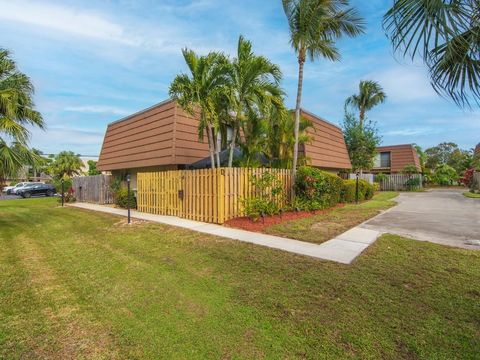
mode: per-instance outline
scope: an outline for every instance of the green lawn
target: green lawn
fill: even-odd
[[[380,192],[375,194],[372,200],[366,201],[358,205],[350,204],[340,208],[337,208],[324,214],[312,216],[312,217],[296,219],[271,226],[265,229],[267,233],[315,243],[321,243],[331,239],[338,235],[359,224],[376,215],[381,211],[387,209],[396,204],[392,199],[398,196],[398,192]]]
[[[0,201],[0,358],[16,359],[49,358],[193,359],[198,358],[288,358],[479,359],[480,350],[480,252],[457,249],[385,235],[349,266],[319,260],[161,225],[145,223],[128,227],[118,223],[120,218],[71,208],[59,208],[52,199]]]
[[[464,191],[463,195],[470,198],[480,198],[480,193],[473,193],[469,191],[465,192]]]

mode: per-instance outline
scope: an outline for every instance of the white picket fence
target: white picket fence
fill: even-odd
[[[367,174],[363,174],[359,175],[359,179],[361,179],[365,180],[371,184],[373,184],[374,180],[374,174],[366,173]],[[349,179],[354,180],[356,180],[356,174],[354,173],[350,173],[349,175]]]
[[[380,181],[380,190],[385,191],[391,191],[412,190],[421,189],[423,186],[422,180],[422,175],[420,174],[409,175],[403,174],[386,174],[387,178],[384,180]],[[415,188],[409,188],[407,185],[407,180],[417,178],[419,179],[419,185]]]

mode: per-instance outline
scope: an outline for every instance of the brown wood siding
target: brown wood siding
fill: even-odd
[[[384,152],[390,152],[391,156],[390,158],[391,162],[390,172],[395,173],[403,172],[404,166],[414,164],[417,168],[419,172],[421,169],[419,157],[414,147],[410,144],[403,144],[405,145],[384,146],[376,148],[379,153]]]
[[[206,135],[203,138],[203,142],[199,140],[198,131],[199,120],[185,113],[181,108],[177,106],[175,140],[175,159],[177,164],[190,164],[209,156],[208,141]]]
[[[165,102],[120,121],[113,123],[108,126],[97,166],[99,170],[104,171],[152,166],[167,165],[172,164],[173,150],[174,127],[175,115],[175,103],[172,101]]]
[[[304,145],[304,151],[308,161],[308,164],[312,166],[331,169],[350,169],[351,165],[348,153],[342,131],[340,128],[308,112],[302,111],[302,116],[311,121],[314,127],[306,131],[312,140]]]

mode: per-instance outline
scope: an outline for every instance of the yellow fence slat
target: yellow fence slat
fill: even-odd
[[[284,206],[290,195],[291,171],[287,169],[245,168],[218,168],[216,169],[186,170],[178,170],[159,172],[145,172],[137,174],[137,203],[139,211],[156,214],[177,216],[199,221],[221,224],[232,218],[245,215],[244,204],[245,199],[259,195],[272,196],[271,189],[267,189],[264,194],[259,194],[259,190],[252,182],[252,176],[260,177],[265,172],[271,172],[275,177],[275,184],[281,185],[284,190],[275,200],[280,206]]]

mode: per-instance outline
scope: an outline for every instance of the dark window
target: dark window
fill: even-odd
[[[390,167],[391,165],[390,152],[383,152],[381,153],[380,154],[380,167],[385,168]]]

